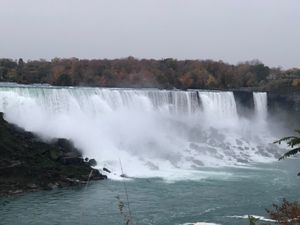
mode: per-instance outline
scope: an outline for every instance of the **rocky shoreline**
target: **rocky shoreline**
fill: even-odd
[[[3,113],[0,113],[0,196],[4,196],[18,194],[26,192],[42,190],[50,190],[56,188],[85,184],[90,180],[102,180],[108,178],[97,170],[92,168],[95,164],[95,160],[83,159],[79,150],[75,148],[70,141],[63,139],[54,140],[50,143],[45,143],[33,134],[6,122],[3,117]]]

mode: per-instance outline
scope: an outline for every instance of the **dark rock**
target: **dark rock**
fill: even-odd
[[[271,118],[277,121],[283,121],[282,126],[289,129],[290,130],[298,129],[300,125],[300,121],[299,117],[300,113],[300,89],[298,89],[298,91],[293,90],[281,91],[274,91],[268,92],[268,109],[270,113],[268,114],[272,115]]]
[[[97,165],[97,161],[94,159],[90,159],[88,162],[90,166],[94,166],[93,167]]]
[[[106,179],[107,177],[91,167],[90,162],[85,162],[79,150],[75,148],[71,142],[65,139],[58,139],[50,143],[45,143],[31,133],[8,123],[3,118],[3,113],[0,113],[0,195],[20,194],[28,191],[45,190],[52,190],[53,188],[64,187],[72,185],[84,184],[89,180],[99,180]]]
[[[58,183],[49,183],[48,185],[49,189],[55,189],[59,187]]]
[[[82,164],[84,162],[82,158],[76,157],[62,157],[61,159],[60,157],[60,162],[65,165],[76,164]]]
[[[104,167],[103,170],[104,171],[110,173],[112,172],[108,169]]]
[[[50,153],[50,158],[54,160],[56,160],[60,158],[63,154],[64,153],[57,149],[51,149],[49,153]]]
[[[120,177],[125,178],[130,178],[125,174],[121,174]]]
[[[92,175],[93,180],[100,180],[107,179],[107,176],[100,173],[99,170],[95,170],[94,168]]]
[[[236,100],[237,111],[240,116],[244,116],[249,117],[254,114],[254,103],[252,89],[251,91],[235,90],[233,92],[235,100]]]
[[[27,187],[31,189],[37,189],[39,187],[35,184],[27,184]]]
[[[82,157],[81,153],[76,151],[71,151],[73,152],[68,152],[63,154],[63,157],[75,158]]]
[[[65,178],[65,180],[69,182],[71,184],[86,184],[87,182],[88,181],[83,181],[78,179],[72,178]]]
[[[20,189],[16,189],[18,190],[12,190],[8,192],[11,194],[15,194],[13,195],[17,194],[20,194],[24,192],[24,190]]]
[[[64,151],[65,152],[75,152],[76,150],[73,145],[69,140],[61,138],[60,138],[56,140],[55,145],[56,146],[60,149]]]

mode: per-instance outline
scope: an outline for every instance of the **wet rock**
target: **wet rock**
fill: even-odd
[[[100,173],[99,170],[93,169],[92,177],[91,175],[92,180],[100,180],[107,179],[107,176]]]
[[[55,146],[59,147],[57,148],[65,152],[77,152],[77,149],[75,149],[71,141],[70,141],[66,139],[60,138],[56,140],[54,144],[55,144]]]
[[[91,167],[90,163],[84,161],[79,150],[74,147],[71,142],[65,139],[57,139],[50,143],[46,143],[42,141],[34,135],[6,122],[3,118],[3,114],[0,112],[0,195],[7,195],[23,193],[29,191],[44,190],[50,190],[54,188],[82,184],[89,180],[99,180],[106,179],[107,177]]]
[[[120,177],[124,178],[128,178],[130,177],[125,174],[121,174]]]
[[[55,189],[59,187],[59,184],[57,183],[49,183],[48,185],[49,189],[52,189],[50,190]]]
[[[80,152],[76,151],[71,151],[73,152],[67,152],[63,154],[63,157],[74,158],[79,158],[80,157],[81,159],[82,156]]]
[[[95,159],[91,159],[88,161],[89,165],[93,167],[97,165],[97,161]]]
[[[60,162],[64,164],[65,165],[78,164],[82,164],[84,162],[82,158],[76,157],[62,157],[60,160]]]
[[[81,180],[74,178],[67,178],[69,177],[65,178],[65,180],[71,184],[85,184],[88,182],[86,181]]]
[[[9,191],[10,194],[14,194],[14,195],[23,193],[25,191],[21,189],[19,189],[15,190]]]
[[[37,189],[39,187],[35,184],[27,184],[27,187],[30,189]]]
[[[108,169],[104,167],[103,170],[104,171],[110,173],[112,172]]]
[[[51,149],[50,152],[50,158],[54,160],[56,160],[60,158],[63,154],[64,153],[57,149]]]

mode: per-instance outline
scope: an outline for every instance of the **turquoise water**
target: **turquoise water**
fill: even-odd
[[[285,198],[291,201],[300,201],[300,194],[299,190],[300,180],[296,175],[300,167],[299,160],[287,160],[268,164],[260,164],[252,165],[248,168],[235,168],[203,169],[197,180],[197,172],[192,180],[171,181],[159,179],[133,179],[126,182],[134,224],[145,225],[150,225],[154,224],[163,225],[205,222],[227,225],[248,224],[246,219],[237,218],[229,216],[240,216],[251,214],[267,217],[265,209],[270,208],[271,204]],[[125,201],[123,182],[119,181],[107,180],[108,181],[93,182],[87,187],[80,187],[60,189],[27,194],[22,196],[5,198],[0,199],[0,225],[43,224],[47,225],[72,224],[124,224],[118,208],[118,202],[116,198],[119,194],[121,199]]]

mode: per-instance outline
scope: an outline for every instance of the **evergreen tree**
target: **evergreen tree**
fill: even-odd
[[[285,137],[273,143],[276,143],[281,144],[282,142],[286,142],[287,144],[291,149],[278,159],[280,160],[293,156],[300,152],[300,130],[295,130],[297,136],[291,136]],[[298,176],[300,176],[300,173],[298,173]]]

